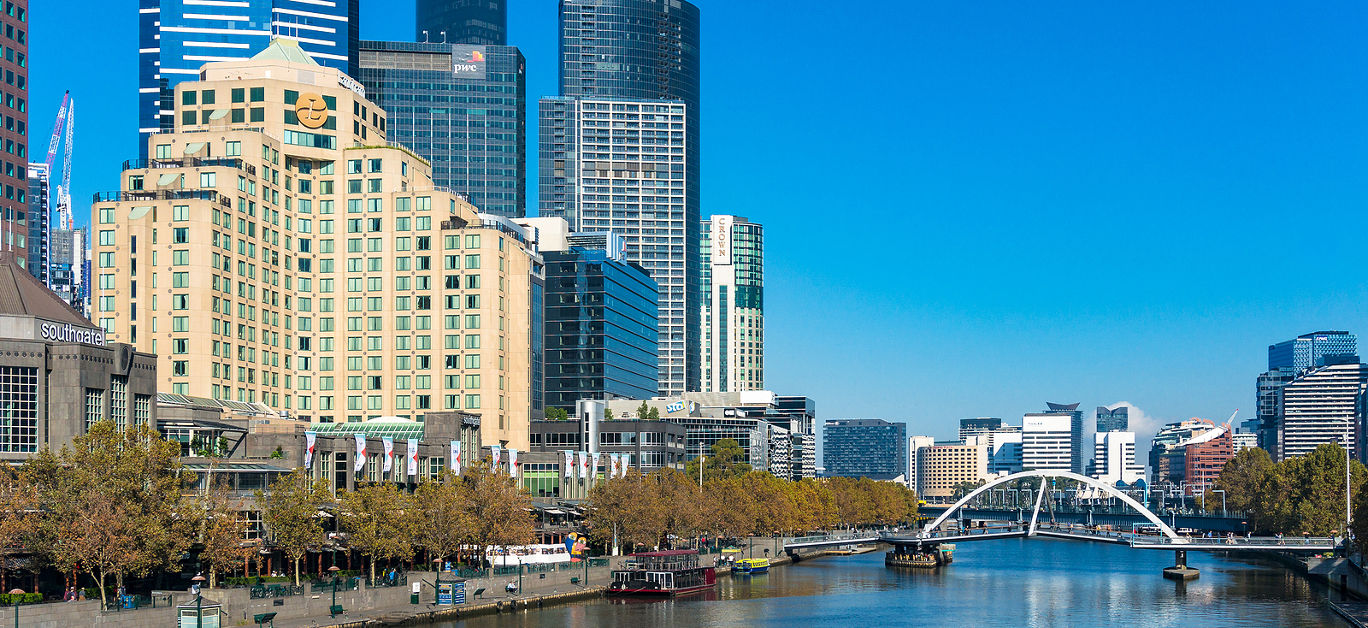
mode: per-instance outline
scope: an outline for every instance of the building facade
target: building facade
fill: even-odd
[[[835,419],[824,422],[823,445],[823,463],[828,477],[867,477],[878,480],[891,480],[905,475],[908,465],[906,423],[890,422],[880,419]]]
[[[994,430],[966,436],[962,442],[964,444],[977,444],[985,447],[987,459],[987,472],[991,475],[1008,474],[1021,471],[1023,467],[1023,433],[1019,427],[1011,426],[1002,426]]]
[[[702,288],[701,345],[702,390],[706,392],[719,391],[764,390],[764,249],[763,226],[738,216],[715,215],[702,222],[700,255],[702,264],[701,281]]]
[[[388,139],[408,148],[431,162],[434,183],[462,194],[482,212],[518,219],[526,214],[526,98],[524,57],[516,46],[363,41],[359,45],[357,78],[365,87],[367,97],[388,112]]]
[[[1117,430],[1104,431],[1100,429],[1095,435],[1093,466],[1088,475],[1111,485],[1124,484],[1130,486],[1144,477],[1144,467],[1136,462],[1135,447],[1136,434],[1132,432]]]
[[[502,46],[507,44],[507,0],[417,0],[415,36],[417,41]]]
[[[1356,336],[1346,331],[1319,331],[1301,335],[1294,339],[1273,344],[1268,347],[1268,367],[1270,371],[1281,368],[1289,368],[1298,371],[1326,365],[1328,358],[1339,356],[1356,356]]]
[[[356,74],[360,0],[261,0],[225,4],[200,0],[139,0],[138,100],[140,142],[139,151],[146,151],[149,134],[172,131],[179,123],[172,118],[178,104],[172,101],[174,90],[182,81],[199,79],[201,66],[208,62],[241,60],[259,53],[276,37],[295,40],[312,58],[325,66],[342,70],[349,78]]]
[[[1279,439],[1281,435],[1281,398],[1282,388],[1297,377],[1298,370],[1291,367],[1278,367],[1270,370],[1258,376],[1256,383],[1256,406],[1257,432],[1259,446],[1269,452],[1276,460],[1281,450]]]
[[[1128,430],[1128,406],[1119,406],[1115,408],[1109,408],[1105,406],[1098,406],[1096,409],[1096,432],[1100,432],[1119,431],[1124,432]]]
[[[4,96],[0,101],[0,114],[4,119],[4,126],[0,128],[0,163],[0,219],[0,251],[18,252],[17,262],[22,267],[28,266],[30,208],[28,200],[29,182],[26,170],[29,160],[29,74],[28,43],[29,25],[28,0],[8,0],[0,17],[3,30],[0,34],[0,43],[4,54],[0,56],[0,70],[4,80],[0,89]]]
[[[179,84],[175,91],[175,131],[149,137],[149,160],[134,162],[121,174],[122,191],[97,195],[93,207],[97,283],[92,310],[110,337],[159,355],[164,387],[177,394],[260,403],[317,422],[356,422],[388,415],[420,421],[430,412],[463,411],[480,417],[484,443],[526,449],[531,413],[533,298],[540,281],[540,264],[523,228],[500,217],[480,213],[458,194],[434,188],[426,161],[400,147],[387,146],[385,113],[362,95],[359,85],[341,72],[316,64],[291,40],[278,40],[251,60],[206,64],[203,80]]]
[[[1176,485],[1184,481],[1186,446],[1192,442],[1203,439],[1209,434],[1215,436],[1221,428],[1208,419],[1192,418],[1184,421],[1167,424],[1159,430],[1153,438],[1149,453],[1150,484],[1170,483]]]
[[[1186,484],[1186,495],[1202,495],[1215,483],[1225,465],[1234,455],[1232,433],[1227,425],[1216,434],[1210,434],[1207,438],[1197,439],[1185,445],[1184,461],[1184,475],[1183,480]]]
[[[787,430],[792,449],[789,455],[790,461],[791,479],[796,480],[816,477],[816,408],[814,399],[804,396],[775,396],[775,408],[766,411],[765,418],[771,424]]]
[[[942,501],[952,501],[959,489],[977,485],[988,476],[988,459],[986,446],[977,444],[949,444],[923,447],[916,450],[916,483],[914,490],[919,497],[929,500]]]
[[[1305,455],[1324,443],[1347,444],[1353,456],[1361,461],[1365,415],[1365,392],[1368,388],[1368,368],[1358,363],[1328,365],[1306,371],[1281,388],[1280,395],[1279,430],[1277,460]]]
[[[1052,413],[1030,413],[1023,416],[1022,435],[1022,470],[1045,470],[1072,471],[1073,446],[1072,435],[1075,421],[1070,414]]]
[[[27,173],[27,198],[28,248],[26,266],[30,273],[47,287],[53,288],[50,265],[51,255],[51,225],[53,194],[51,187],[50,168],[46,163],[29,163]]]
[[[1003,424],[1002,418],[986,417],[978,417],[976,418],[964,418],[960,419],[958,432],[959,442],[963,443],[967,442],[968,437],[993,431],[1001,428]]]
[[[1083,440],[1084,428],[1083,413],[1078,408],[1080,403],[1064,404],[1048,402],[1045,414],[1056,414],[1068,416],[1070,420],[1070,471],[1081,474],[1085,472],[1085,462],[1087,457]]]

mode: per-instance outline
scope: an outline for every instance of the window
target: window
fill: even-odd
[[[172,221],[188,221],[188,214],[189,206],[173,206]]]
[[[241,156],[241,141],[230,141],[225,143],[225,156]]]
[[[264,95],[264,87],[252,87],[250,90],[250,98],[251,102],[261,102],[265,100]]]

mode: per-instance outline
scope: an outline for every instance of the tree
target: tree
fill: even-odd
[[[551,407],[546,409],[546,420],[567,420],[569,416],[567,411],[565,409],[556,407]]]
[[[711,480],[742,476],[752,471],[752,467],[744,461],[746,457],[746,452],[735,439],[725,438],[714,443],[710,450],[710,454],[704,457],[703,475],[706,482]],[[686,465],[686,475],[696,478],[699,474],[700,460],[696,457]]]
[[[470,510],[461,501],[460,477],[445,468],[439,482],[420,482],[413,496],[415,541],[429,552],[433,558],[444,559],[457,553],[464,542],[473,536],[472,530],[474,526]]]
[[[975,482],[967,481],[963,481],[956,484],[952,487],[953,491],[952,498],[958,500],[972,492],[984,484],[985,480],[980,480]]]
[[[1237,453],[1226,463],[1212,488],[1226,491],[1226,505],[1230,510],[1248,512],[1250,529],[1258,531],[1268,531],[1273,529],[1275,515],[1279,499],[1275,492],[1277,484],[1277,472],[1268,452],[1260,448],[1246,448]],[[1220,508],[1219,502],[1213,501],[1209,507]]]
[[[668,506],[661,499],[661,491],[655,480],[636,469],[630,469],[626,476],[599,481],[591,490],[588,501],[589,511],[588,519],[591,539],[607,543],[616,538],[619,543],[647,545],[658,544],[669,523]]]
[[[609,420],[613,419],[612,411],[607,407],[605,405],[603,412],[603,417],[605,420]]]
[[[37,496],[35,489],[25,478],[7,466],[0,469],[0,591],[8,591],[6,566],[13,550],[24,545],[29,538],[29,530],[36,520]]]
[[[413,541],[415,527],[413,519],[412,500],[392,482],[365,485],[340,495],[338,512],[341,528],[349,533],[348,545],[370,558],[370,582],[376,582],[376,558],[389,560],[410,560],[413,555]]]
[[[326,537],[318,515],[320,506],[330,501],[326,485],[320,480],[312,480],[305,469],[297,469],[291,473],[281,477],[271,484],[268,490],[256,492],[256,498],[262,510],[263,522],[272,541],[293,563],[296,587],[300,584],[300,561],[309,550],[321,548]]]
[[[459,501],[466,506],[471,525],[469,538],[473,545],[477,546],[481,556],[486,555],[489,547],[524,545],[530,543],[534,537],[534,524],[530,498],[522,489],[516,478],[492,469],[482,461],[468,469],[459,485]]]
[[[646,401],[643,400],[636,412],[637,418],[643,420],[649,419],[650,408]]]
[[[228,573],[243,564],[256,553],[257,544],[246,540],[247,523],[239,517],[239,506],[231,494],[229,483],[224,479],[212,484],[195,502],[194,512],[199,513],[198,530],[199,541],[201,545],[200,558],[208,567],[208,580],[210,589],[216,586],[218,572]]]
[[[1294,533],[1309,533],[1313,535],[1326,535],[1344,529],[1346,510],[1345,462],[1346,456],[1344,448],[1334,444],[1322,444],[1306,455],[1285,460],[1278,465],[1280,480],[1276,496],[1286,505],[1284,531]],[[1356,492],[1368,478],[1368,472],[1361,463],[1354,461],[1351,466],[1351,490]]]

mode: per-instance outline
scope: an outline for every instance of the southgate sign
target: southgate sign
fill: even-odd
[[[106,345],[105,333],[104,329],[80,327],[69,324],[42,322],[39,326],[39,338],[46,341],[83,344],[102,347]]]

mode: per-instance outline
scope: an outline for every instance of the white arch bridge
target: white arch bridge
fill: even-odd
[[[796,538],[784,545],[786,553],[797,558],[805,551],[870,543],[883,543],[902,548],[921,548],[945,544],[1038,536],[1123,544],[1135,549],[1175,550],[1177,565],[1165,571],[1165,576],[1174,568],[1195,578],[1196,570],[1186,569],[1186,551],[1258,551],[1292,553],[1317,553],[1335,551],[1343,539],[1326,537],[1299,537],[1295,538],[1231,536],[1210,538],[1180,535],[1161,519],[1138,502],[1115,487],[1096,479],[1065,471],[1031,470],[996,478],[966,495],[919,531],[912,533],[859,533]],[[1106,530],[1088,526],[1042,522],[1040,516],[1049,479],[1069,479],[1100,490],[1122,501],[1154,525],[1157,534]],[[1042,478],[1030,521],[981,528],[942,530],[942,526],[963,507],[981,494],[1003,484],[1027,478]]]

